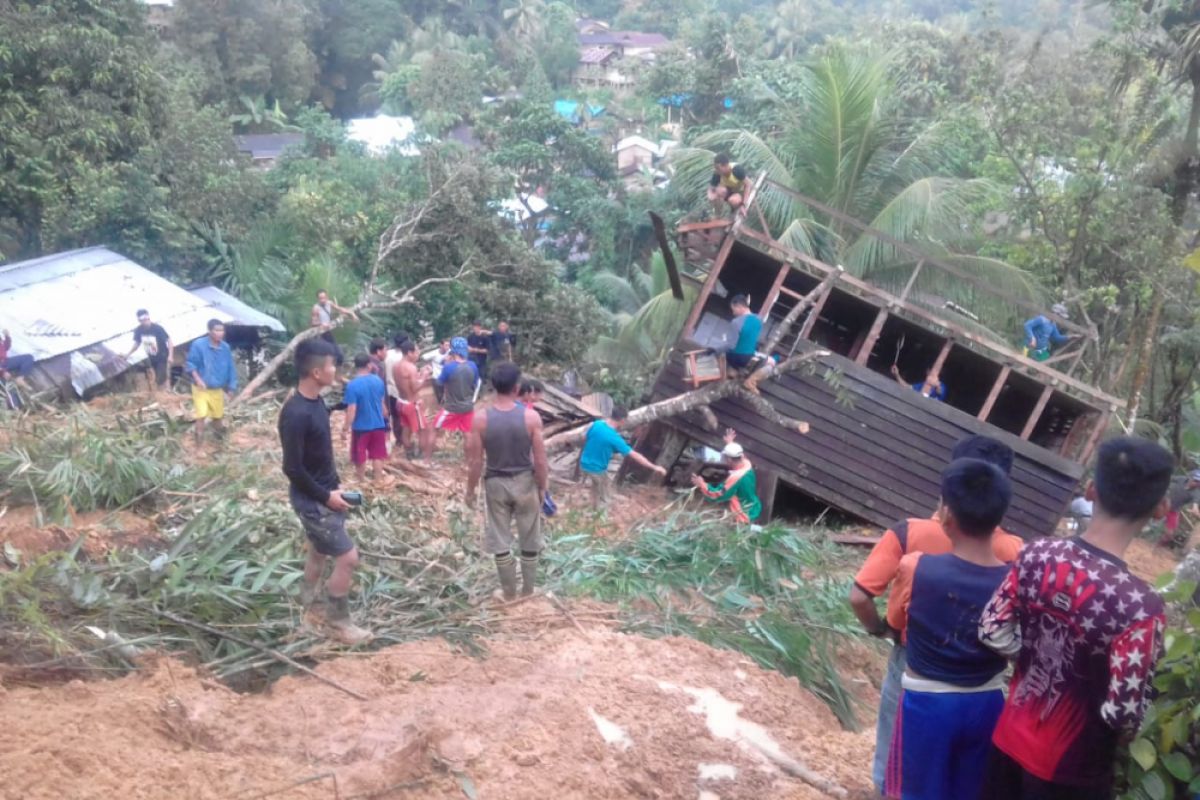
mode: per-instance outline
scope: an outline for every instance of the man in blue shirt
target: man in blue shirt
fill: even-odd
[[[211,318],[207,323],[208,337],[191,343],[187,361],[187,371],[193,382],[192,394],[195,412],[195,431],[197,444],[202,443],[207,419],[213,420],[213,426],[219,436],[223,436],[224,400],[237,389],[237,377],[231,349],[224,341],[225,330],[222,321]]]
[[[1062,333],[1055,322],[1044,315],[1040,315],[1026,321],[1024,326],[1026,354],[1035,360],[1042,361],[1046,360],[1054,347],[1070,342],[1070,337]],[[1052,308],[1052,313],[1064,319],[1069,319],[1068,310],[1064,304],[1055,304]]]
[[[658,466],[641,454],[633,450],[617,431],[624,426],[628,413],[623,407],[614,406],[608,419],[597,420],[589,427],[581,456],[581,468],[590,486],[593,509],[604,510],[610,505],[613,495],[613,484],[607,468],[614,454],[631,457],[635,462],[663,476],[667,474],[665,468]]]
[[[373,462],[375,482],[383,478],[383,464],[387,459],[388,426],[387,421],[387,388],[382,378],[372,373],[370,356],[361,352],[355,358],[356,377],[347,384],[343,399],[346,405],[346,416],[342,434],[344,440],[350,431],[352,461],[359,484],[365,481],[367,459]]]
[[[738,294],[731,299],[730,304],[734,316],[730,323],[735,342],[734,346],[726,355],[726,362],[729,367],[740,369],[749,365],[756,355],[758,341],[762,331],[762,320],[751,312],[746,295]]]
[[[947,397],[947,390],[945,385],[940,379],[938,371],[931,369],[927,374],[925,380],[911,385],[911,388],[924,396],[940,402],[945,402]],[[903,378],[897,366],[893,365],[891,369],[891,374],[902,386],[910,386]]]

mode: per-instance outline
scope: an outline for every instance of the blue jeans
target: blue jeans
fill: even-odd
[[[906,648],[896,643],[889,657],[887,668],[881,688],[881,697],[876,730],[876,744],[872,768],[872,779],[876,790],[881,796],[884,792],[889,753],[902,693],[901,681],[906,667]]]

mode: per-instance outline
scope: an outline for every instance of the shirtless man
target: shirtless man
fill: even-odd
[[[312,307],[310,317],[310,327],[322,329],[321,338],[333,345],[336,351],[335,360],[339,367],[343,362],[345,356],[337,344],[332,331],[335,314],[344,315],[357,322],[358,318],[352,309],[345,308],[330,299],[328,294],[324,289],[317,292],[317,301]]]
[[[419,394],[422,387],[428,384],[429,379],[417,366],[419,353],[414,343],[410,339],[399,346],[403,357],[394,367],[393,375],[399,399],[398,404],[398,422],[402,425],[401,445],[407,456],[412,444],[413,433],[416,432],[422,456],[426,459],[432,458],[434,443],[434,430],[429,424],[421,404]]]

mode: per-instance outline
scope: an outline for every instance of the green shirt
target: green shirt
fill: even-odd
[[[754,469],[749,469],[729,488],[725,490],[723,482],[709,485],[708,492],[716,496],[705,496],[709,502],[720,503],[726,503],[736,498],[746,516],[752,521],[756,520],[761,513],[762,507],[756,491],[757,485]]]

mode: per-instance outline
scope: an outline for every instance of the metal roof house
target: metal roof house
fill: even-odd
[[[8,329],[13,339],[12,353],[32,355],[37,365],[29,379],[37,390],[58,390],[63,396],[82,395],[147,358],[140,349],[127,359],[138,309],[146,308],[179,346],[205,335],[207,320],[215,318],[229,324],[238,324],[242,311],[185,290],[119,254],[102,247],[93,247],[0,266],[0,328]],[[279,321],[262,322],[260,313],[247,308],[257,316],[254,321],[275,329]]]

